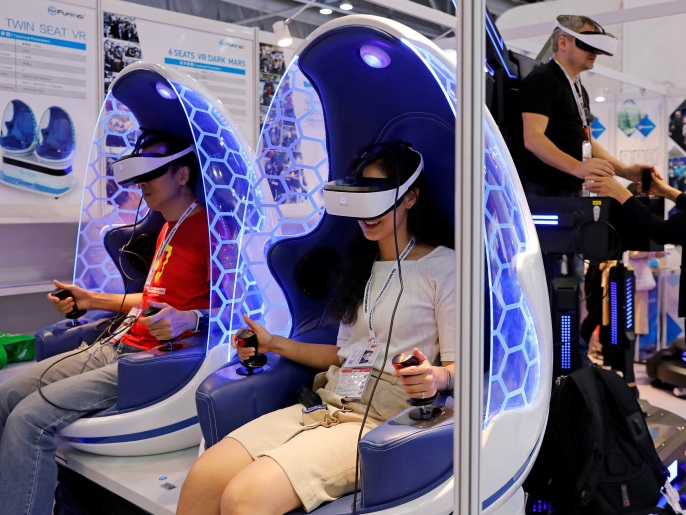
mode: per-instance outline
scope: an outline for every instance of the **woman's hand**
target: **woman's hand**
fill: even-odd
[[[52,281],[56,287],[70,292],[72,296],[62,300],[51,294],[47,295],[48,300],[52,301],[59,313],[64,316],[70,312],[75,308],[75,304],[80,309],[84,310],[91,309],[91,303],[92,293],[75,285],[71,284],[62,283],[56,280]]]
[[[661,197],[674,201],[682,193],[678,189],[674,188],[664,181],[661,176],[657,172],[653,172],[649,190],[648,194]]]
[[[410,397],[419,399],[432,397],[438,392],[438,377],[436,373],[436,368],[431,365],[425,355],[418,349],[414,347],[413,354],[420,364],[416,366],[412,366],[394,370],[393,375],[399,377],[401,385]]]
[[[179,311],[165,303],[149,301],[148,307],[160,308],[159,312],[153,315],[145,317],[140,317],[139,321],[146,326],[150,333],[159,341],[168,341],[180,336],[183,332],[193,330],[196,324],[196,314],[192,311]]]
[[[251,319],[246,314],[243,317],[250,330],[255,334],[258,340],[258,352],[263,353],[273,351],[274,336],[263,327]],[[239,357],[243,362],[256,354],[256,349],[252,347],[238,347],[236,334],[232,335],[231,344],[237,351]]]
[[[587,181],[582,184],[584,189],[596,194],[613,198],[623,204],[628,198],[632,197],[631,192],[615,179],[612,177],[593,175],[587,177]]]

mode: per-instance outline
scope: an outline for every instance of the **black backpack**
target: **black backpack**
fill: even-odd
[[[667,471],[658,456],[635,394],[617,373],[593,366],[574,371],[570,375],[559,378],[553,391],[548,422],[540,453],[524,485],[528,494],[527,513],[553,513],[557,515],[646,515],[652,513],[663,513],[656,506],[661,496],[660,490],[667,480]]]

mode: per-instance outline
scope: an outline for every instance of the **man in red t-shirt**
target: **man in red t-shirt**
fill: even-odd
[[[0,484],[13,485],[4,492],[0,515],[13,515],[17,513],[51,513],[57,475],[54,453],[56,433],[87,413],[102,410],[115,404],[117,393],[117,362],[122,355],[154,347],[165,341],[206,329],[210,294],[209,244],[206,211],[196,203],[194,184],[199,178],[199,167],[193,144],[168,133],[143,132],[132,154],[114,163],[115,178],[120,184],[137,183],[149,208],[160,212],[166,221],[157,242],[156,255],[143,292],[135,294],[108,294],[88,291],[77,286],[54,281],[57,287],[69,291],[71,297],[61,300],[51,294],[47,297],[63,315],[75,308],[129,313],[119,330],[119,338],[104,337],[92,345],[43,360],[0,384]],[[150,316],[139,316],[146,307],[159,308],[159,312]],[[37,392],[39,380],[43,388]]]

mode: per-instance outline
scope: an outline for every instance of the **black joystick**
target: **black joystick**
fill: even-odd
[[[408,398],[408,403],[414,406],[419,407],[408,414],[414,420],[433,420],[441,414],[441,409],[438,407],[426,407],[430,404],[437,398],[438,392],[432,396],[427,398]],[[396,369],[400,369],[412,366],[417,366],[421,363],[414,355],[402,353],[393,357],[392,362],[392,366]]]
[[[87,313],[87,310],[78,309],[78,308],[75,304],[73,309],[65,315],[66,318],[74,321],[72,325],[80,325],[77,321],[77,319],[83,316]],[[50,294],[61,300],[64,300],[68,298],[73,298],[73,294],[68,290],[63,289],[58,287],[53,290]]]
[[[256,353],[255,355],[245,360],[240,360],[243,367],[237,369],[237,373],[241,375],[251,375],[260,371],[267,364],[267,357],[263,354],[258,354],[258,338],[250,329],[242,328],[236,333],[237,343],[237,347],[251,347],[255,349]]]
[[[164,352],[169,352],[181,349],[184,345],[177,343],[172,343],[173,340],[159,340],[161,344],[158,348],[159,351]],[[146,317],[152,316],[158,313],[162,308],[151,307],[147,307],[142,311],[141,316]]]
[[[648,196],[650,188],[652,181],[652,168],[642,169],[642,176],[641,187],[643,196]]]

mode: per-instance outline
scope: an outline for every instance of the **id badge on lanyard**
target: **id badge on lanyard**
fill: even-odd
[[[592,146],[590,141],[586,140],[584,140],[582,144],[582,161],[586,161],[592,158]]]
[[[341,368],[338,381],[335,392],[336,394],[348,399],[355,400],[361,399],[373,370],[373,366],[378,356],[381,346],[376,338],[370,338],[365,342],[357,345],[354,349]]]

